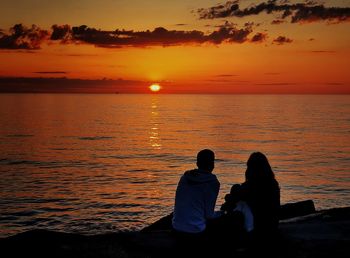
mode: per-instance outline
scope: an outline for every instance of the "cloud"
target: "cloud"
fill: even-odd
[[[62,56],[77,57],[91,57],[98,56],[100,55],[94,54],[59,54],[57,55]]]
[[[218,30],[213,32],[209,35],[208,34],[209,40],[210,42],[214,44],[219,44],[225,41],[229,43],[242,43],[246,41],[248,41],[248,35],[252,32],[252,28],[250,25],[246,25],[243,29],[238,29],[233,25],[226,23],[225,25],[221,26]]]
[[[276,19],[272,21],[271,24],[274,25],[278,25],[286,22],[284,20]]]
[[[70,26],[71,25],[58,25],[54,24],[56,25],[52,25],[52,32],[50,38],[50,40],[60,40],[62,44],[63,43],[68,43],[72,38],[72,30]]]
[[[328,85],[336,85],[334,86],[346,85],[344,83],[338,82],[329,82],[325,84]]]
[[[273,40],[273,43],[280,45],[287,43],[292,43],[293,41],[293,40],[284,36],[281,36],[277,37],[277,38]]]
[[[63,71],[37,71],[32,73],[41,74],[67,74],[67,72]]]
[[[24,49],[1,49],[1,46],[0,49],[1,53],[13,53],[14,50],[16,50],[17,53],[28,54],[33,54],[37,53],[37,50],[39,49],[32,50]]]
[[[232,85],[233,84],[244,84],[249,82],[250,81],[238,80],[234,80],[219,78],[215,79],[211,79],[205,80],[205,82],[212,83],[228,84]]]
[[[261,32],[257,33],[252,37],[251,42],[258,43],[264,42],[267,38],[267,34],[265,33],[259,33]]]
[[[49,32],[41,29],[35,25],[32,25],[29,29],[21,24],[17,24],[10,28],[9,33],[0,32],[0,49],[14,49],[35,50],[40,49],[41,44],[48,38]]]
[[[285,82],[277,82],[275,83],[257,83],[254,85],[269,86],[286,86],[293,85],[297,85],[297,83]]]
[[[310,53],[325,54],[331,54],[336,53],[336,51],[328,50],[314,50],[309,52],[312,52]]]
[[[0,92],[5,93],[32,93],[36,92],[49,93],[62,93],[66,92],[75,93],[126,93],[143,92],[148,91],[149,82],[141,81],[117,79],[118,80],[106,79],[89,80],[85,79],[74,79],[62,77],[60,78],[27,77],[26,77],[0,77]]]
[[[258,15],[262,13],[272,14],[277,13],[280,15],[279,20],[283,20],[290,17],[291,19],[291,23],[302,23],[324,21],[331,23],[350,22],[350,7],[327,7],[318,1],[309,1],[302,3],[292,3],[284,0],[280,1],[276,0],[271,0],[242,9],[240,9],[239,0],[229,1],[224,4],[217,5],[209,8],[201,8],[197,10],[200,19],[210,19],[232,17],[244,17],[254,15]]]
[[[242,43],[247,40],[247,36],[251,33],[251,28],[247,27],[240,29],[233,26],[223,26],[209,34],[204,34],[204,32],[195,30],[190,31],[174,30],[168,30],[162,27],[155,28],[153,31],[148,30],[146,31],[128,31],[124,30],[106,31],[99,30],[82,25],[82,26],[72,28],[72,39],[78,42],[92,44],[101,47],[116,48],[128,46],[136,47],[159,46],[171,46],[187,44],[201,44],[205,43],[220,44],[225,42],[230,43]]]
[[[253,31],[251,22],[241,28],[237,28],[235,24],[225,23],[210,33],[206,33],[196,30],[187,31],[181,30],[168,30],[162,27],[155,28],[154,30],[139,31],[127,30],[104,30],[92,28],[85,25],[71,27],[70,25],[53,25],[50,31],[43,30],[35,25],[28,29],[20,23],[11,28],[9,33],[0,32],[0,49],[20,49],[35,50],[39,49],[42,43],[58,42],[62,44],[89,44],[105,48],[139,47],[162,46],[172,46],[194,44],[203,44],[207,43],[216,45],[224,43],[240,43],[249,42],[248,37]]]
[[[279,75],[282,73],[274,72],[268,72],[263,74],[268,75],[269,75],[276,76],[274,75]]]
[[[229,77],[238,76],[235,74],[217,74],[219,75],[214,75],[214,77]]]

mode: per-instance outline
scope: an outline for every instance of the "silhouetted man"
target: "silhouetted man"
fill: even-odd
[[[220,184],[216,176],[212,172],[214,168],[214,163],[215,157],[214,152],[208,149],[203,149],[197,155],[197,165],[198,169],[187,171],[183,174],[178,184],[176,192],[174,212],[172,221],[172,225],[175,231],[187,233],[202,233],[206,228],[207,220],[216,217],[216,213],[214,211],[217,197],[219,192]]]

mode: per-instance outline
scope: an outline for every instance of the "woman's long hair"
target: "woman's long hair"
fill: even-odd
[[[278,217],[280,206],[280,188],[266,156],[260,152],[253,152],[250,156],[247,162],[247,169],[245,174],[246,180],[245,184],[246,184],[249,191],[247,202],[252,210],[254,217],[254,225],[256,232],[261,232],[265,236],[276,231],[278,227]]]
[[[275,182],[275,176],[273,172],[266,156],[260,152],[255,152],[250,155],[250,156],[247,162],[247,169],[245,174],[246,182],[254,184],[262,184],[270,182]]]

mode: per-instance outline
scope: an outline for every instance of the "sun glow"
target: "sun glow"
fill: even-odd
[[[153,85],[149,86],[149,89],[153,92],[158,92],[161,88],[162,87],[158,84],[151,84]]]

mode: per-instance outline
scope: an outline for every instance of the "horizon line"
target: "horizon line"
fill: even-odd
[[[34,92],[30,91],[16,92],[15,91],[11,92],[4,92],[0,91],[0,95],[11,94],[44,94],[49,94],[68,95],[72,94],[77,95],[150,95],[154,96],[161,95],[336,95],[340,96],[344,95],[350,95],[350,93],[234,93],[230,92],[226,93],[214,93],[216,92],[208,93],[193,92],[183,93],[156,93],[148,92],[150,93],[140,92],[127,92],[129,93],[123,92],[110,93],[108,92]]]

